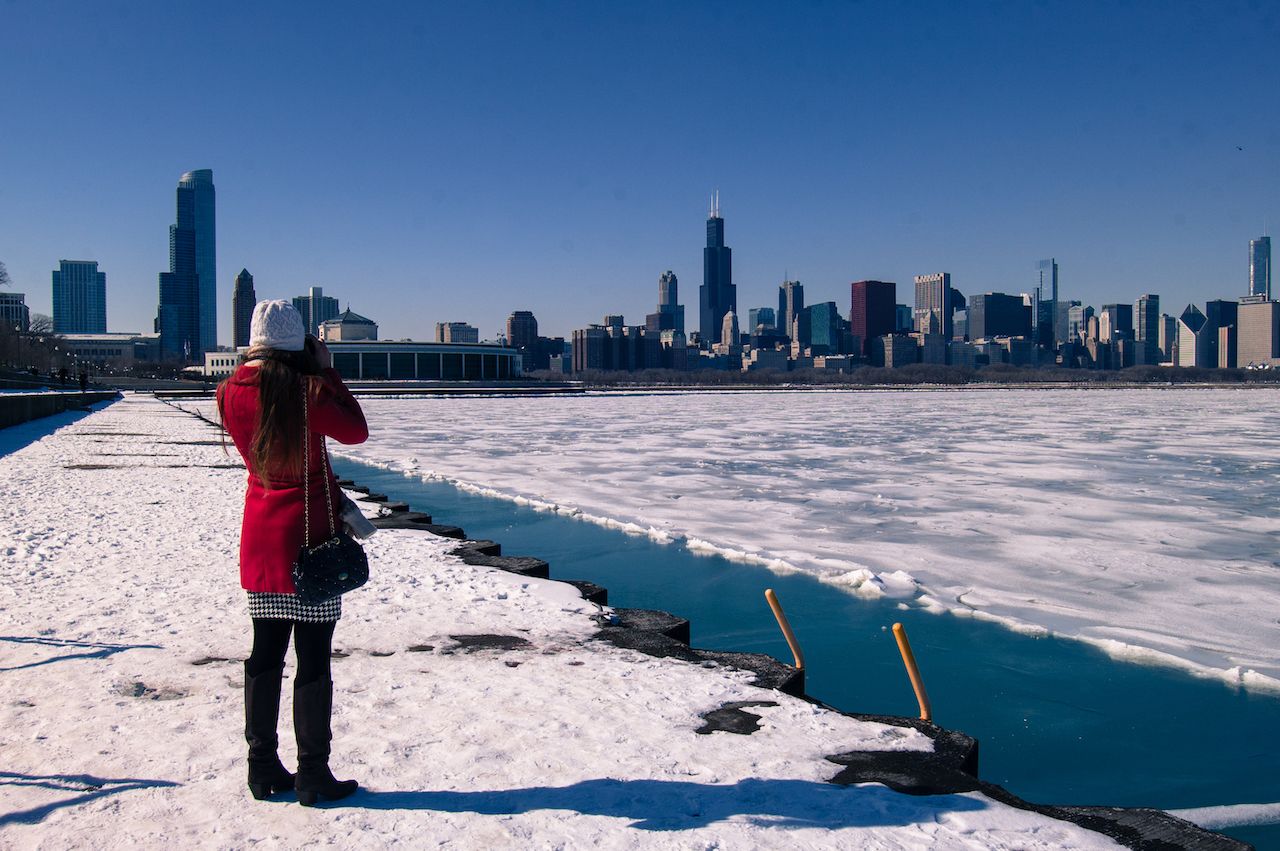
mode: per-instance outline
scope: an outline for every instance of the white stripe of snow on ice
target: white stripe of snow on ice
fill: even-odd
[[[1196,808],[1169,810],[1170,814],[1211,830],[1222,830],[1236,827],[1280,824],[1280,802],[1275,803],[1226,805]]]

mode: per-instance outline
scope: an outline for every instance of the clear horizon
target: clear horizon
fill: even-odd
[[[815,4],[796,10],[760,4],[652,4],[626,10],[579,3],[364,11],[252,9],[235,12],[155,5],[53,3],[8,6],[0,69],[13,83],[0,150],[8,167],[0,182],[0,256],[33,312],[51,313],[50,275],[60,259],[96,259],[107,276],[108,329],[151,331],[178,178],[184,171],[211,167],[218,194],[218,340],[229,344],[231,282],[243,266],[254,275],[259,298],[298,296],[314,285],[380,324],[380,337],[429,339],[437,321],[466,320],[491,339],[513,309],[533,310],[543,335],[562,336],[614,312],[636,325],[656,307],[658,275],[674,270],[690,327],[696,327],[708,195],[719,188],[741,311],[774,304],[784,273],[804,283],[807,302],[834,301],[847,313],[849,281],[895,280],[900,303],[913,302],[912,276],[946,270],[961,293],[1029,291],[1040,258],[1059,261],[1062,297],[1097,306],[1158,292],[1163,313],[1247,292],[1247,245],[1274,221],[1280,187],[1280,124],[1271,108],[1277,79],[1271,63],[1280,14],[1237,3],[1211,7],[992,4],[972,7]]]

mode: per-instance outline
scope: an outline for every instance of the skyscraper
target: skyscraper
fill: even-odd
[[[156,327],[161,336],[161,357],[191,361],[216,348],[216,251],[215,192],[211,169],[186,172],[179,181],[176,196],[176,223],[170,226],[170,271],[159,275],[159,304]]]
[[[1088,331],[1088,322],[1095,314],[1094,308],[1090,306],[1084,306],[1078,302],[1074,302],[1068,309],[1068,332],[1064,341],[1077,344],[1081,344]]]
[[[59,260],[60,268],[52,272],[53,331],[58,334],[93,333],[106,333],[105,273],[99,271],[97,261],[79,261]]]
[[[1211,362],[1212,347],[1209,340],[1215,332],[1212,328],[1206,330],[1207,318],[1194,304],[1189,304],[1178,319],[1177,345],[1178,349],[1177,365],[1181,367],[1203,367],[1216,366],[1216,359]]]
[[[732,284],[731,249],[725,246],[724,221],[719,213],[718,191],[713,197],[707,221],[707,244],[704,250],[704,282],[700,290],[700,330],[704,347],[722,341],[723,320],[726,313],[736,310],[736,287]]]
[[[479,343],[479,330],[465,322],[457,321],[450,322],[436,322],[435,337],[436,342],[453,343]]]
[[[1225,328],[1236,329],[1239,304],[1235,300],[1208,300],[1204,311],[1205,321],[1204,333],[1208,335],[1209,361],[1208,366],[1235,367],[1235,363],[1224,363],[1221,358],[1219,331]],[[1229,334],[1234,335],[1236,331],[1232,330]]]
[[[809,338],[807,342],[812,355],[841,354],[842,320],[836,303],[831,301],[813,304],[806,308],[809,318]]]
[[[1099,334],[1099,339],[1104,342],[1110,342],[1122,339],[1134,339],[1133,304],[1109,304],[1102,306],[1099,316],[1100,327]]]
[[[1269,236],[1263,236],[1254,240],[1250,240],[1249,255],[1250,266],[1249,271],[1249,294],[1255,296],[1264,296],[1266,300],[1271,300],[1271,241]]]
[[[769,307],[749,308],[748,315],[749,318],[748,325],[750,333],[754,334],[759,326],[763,326],[766,332],[773,332],[776,328],[776,314],[774,309]]]
[[[914,314],[914,330],[919,333],[930,334],[942,334],[947,341],[953,337],[953,324],[952,293],[949,273],[937,273],[914,277],[916,296]]]
[[[1237,366],[1277,365],[1280,361],[1280,302],[1262,302],[1249,304],[1241,304],[1238,309],[1238,331]]]
[[[1056,349],[1058,341],[1056,337],[1056,322],[1058,295],[1058,266],[1055,259],[1051,258],[1037,262],[1038,280],[1035,292],[1035,302],[1033,319],[1034,325],[1033,335],[1036,342],[1049,348]]]
[[[678,277],[670,270],[666,270],[659,278],[659,306],[674,306],[678,305]]]
[[[322,287],[310,287],[307,295],[294,297],[291,302],[301,315],[309,333],[313,335],[318,335],[319,326],[324,322],[338,316],[340,312],[339,302],[336,298],[324,296]]]
[[[998,293],[972,294],[968,301],[968,337],[973,341],[993,339],[997,337],[1027,337],[1031,330],[1031,310],[1020,296]]]
[[[892,282],[872,281],[857,281],[851,283],[851,308],[849,317],[851,332],[857,339],[855,354],[871,357],[870,343],[872,339],[894,333],[896,320],[896,284]]]
[[[684,307],[678,303],[678,279],[672,271],[668,270],[659,277],[659,299],[657,312],[646,316],[646,330],[656,332],[671,330],[683,334],[685,330]]]
[[[234,282],[232,312],[233,328],[233,346],[238,348],[249,346],[251,320],[256,301],[256,297],[252,275],[243,267],[241,272],[237,275]]]
[[[1157,346],[1162,362],[1177,365],[1178,357],[1178,337],[1180,325],[1178,319],[1167,314],[1161,314],[1158,324]]]
[[[721,333],[721,344],[726,354],[736,355],[741,353],[740,334],[736,311],[731,310],[726,313],[722,322]]]
[[[1081,306],[1081,302],[1077,300],[1064,300],[1060,298],[1056,303],[1055,326],[1055,339],[1059,346],[1064,343],[1073,341],[1069,332],[1070,318],[1070,308]]]
[[[1158,294],[1144,294],[1137,299],[1136,308],[1136,340],[1155,344],[1158,336],[1158,324],[1160,315],[1160,300]]]
[[[507,345],[522,352],[528,357],[532,356],[537,346],[538,326],[536,318],[531,311],[518,310],[512,312],[507,319],[506,328]]]
[[[895,333],[901,333],[905,334],[910,333],[913,329],[913,307],[903,304],[897,304],[895,310]]]
[[[796,318],[803,310],[805,306],[803,285],[798,281],[785,280],[779,288],[779,300],[778,311],[776,319],[778,330],[789,337],[794,337],[794,326]]]

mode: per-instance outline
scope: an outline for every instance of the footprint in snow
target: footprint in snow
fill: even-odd
[[[119,696],[161,701],[185,698],[189,694],[185,691],[168,687],[151,688],[140,681],[120,683],[112,690]]]

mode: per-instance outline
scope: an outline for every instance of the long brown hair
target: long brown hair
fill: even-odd
[[[269,490],[272,486],[268,471],[273,471],[283,479],[302,481],[306,462],[303,457],[304,415],[302,392],[307,392],[313,402],[316,397],[317,383],[311,378],[319,373],[319,365],[308,342],[308,347],[301,351],[287,351],[263,347],[253,347],[244,354],[245,361],[260,360],[257,376],[259,403],[259,415],[250,449],[253,470]]]

